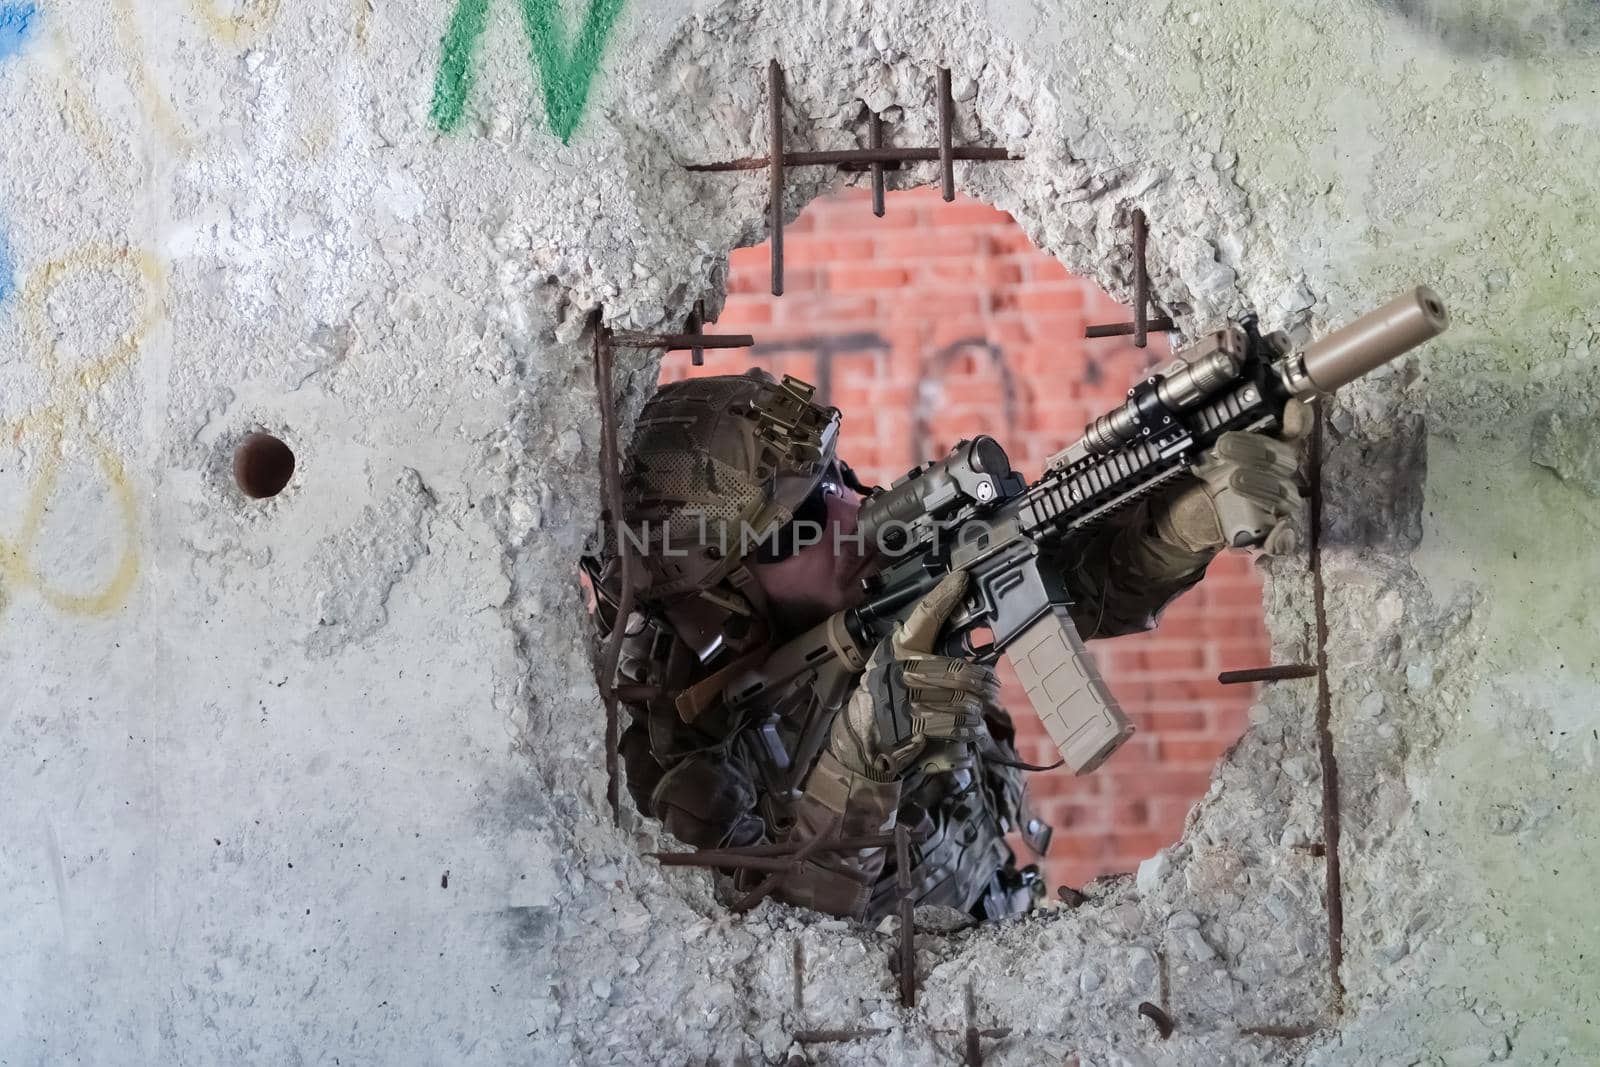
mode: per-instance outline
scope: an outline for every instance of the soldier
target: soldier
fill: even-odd
[[[726,689],[779,645],[859,603],[875,561],[872,546],[852,541],[856,511],[868,491],[835,453],[841,413],[814,403],[811,385],[755,370],[743,376],[701,378],[665,385],[643,410],[625,471],[625,528],[638,540],[645,574],[625,636],[615,683],[638,695],[619,745],[637,807],[689,846],[713,847],[882,833],[904,823],[920,836],[910,855],[915,902],[945,905],[988,919],[1020,914],[1044,891],[1035,865],[1020,867],[1004,837],[1014,831],[1041,857],[1050,831],[1027,807],[1010,717],[997,701],[998,683],[989,667],[935,654],[937,633],[964,593],[965,575],[948,575],[877,648],[857,648],[842,625],[827,630],[839,656],[837,669],[806,674],[753,707],[735,704]],[[1224,530],[1280,528],[1298,504],[1293,446],[1271,441],[1239,458],[1220,444],[1195,477],[1099,528],[1074,560],[1060,561],[1068,576],[1074,621],[1086,639],[1145,631],[1168,602],[1197,582],[1224,542]],[[891,911],[897,892],[892,848],[815,854],[778,884],[778,898],[837,915],[874,919]],[[604,558],[585,561],[597,590],[602,630],[614,627],[619,569],[613,535]],[[877,704],[898,700],[916,726],[910,738],[881,739],[874,728]]]

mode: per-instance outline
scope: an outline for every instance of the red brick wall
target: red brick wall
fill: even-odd
[[[1077,437],[1087,420],[1120,401],[1134,379],[1169,351],[1164,337],[1142,352],[1127,339],[1083,340],[1084,324],[1127,320],[1129,310],[1033,247],[1009,215],[972,200],[944,204],[933,189],[890,194],[885,219],[874,219],[864,193],[813,203],[786,231],[786,295],[770,296],[767,245],[737,250],[731,255],[728,304],[713,331],[754,333],[757,351],[707,352],[704,368],[691,368],[687,354],[675,355],[664,365],[663,378],[740,372],[753,362],[821,385],[844,414],[840,453],[870,483],[887,484],[920,461],[940,457],[959,439],[982,431],[996,437],[1024,475],[1037,476],[1046,457]],[[1268,663],[1269,645],[1261,617],[1259,580],[1246,555],[1229,552],[1215,562],[1203,583],[1170,607],[1156,631],[1092,645],[1111,686],[1140,730],[1100,771],[1080,779],[1063,770],[1031,776],[1033,794],[1057,828],[1047,865],[1051,884],[1078,885],[1101,873],[1127,870],[1179,836],[1187,811],[1205,790],[1216,758],[1243,732],[1254,686],[1218,686],[1217,671]],[[1043,765],[1057,758],[1013,676],[1004,671],[1006,703],[1018,721],[1022,759]]]

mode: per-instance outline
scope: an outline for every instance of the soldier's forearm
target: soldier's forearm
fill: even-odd
[[[1215,552],[1194,552],[1162,537],[1151,517],[1149,504],[1141,504],[1123,522],[1098,529],[1068,573],[1068,584],[1074,596],[1072,618],[1085,639],[1116,636],[1148,630],[1163,607],[1200,580]]]

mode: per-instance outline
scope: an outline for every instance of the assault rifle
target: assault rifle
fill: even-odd
[[[1177,354],[1171,364],[1129,389],[1127,401],[1089,424],[1080,440],[1050,458],[1042,476],[1028,485],[993,437],[962,441],[942,460],[925,464],[863,502],[857,529],[890,560],[867,584],[868,599],[776,650],[766,663],[733,679],[723,694],[732,707],[748,706],[809,671],[823,688],[837,689],[840,675],[860,669],[862,658],[945,575],[958,568],[970,573],[966,601],[949,620],[943,653],[988,663],[1006,654],[1065,763],[1079,775],[1097,768],[1134,730],[1097,671],[1068,612],[1071,603],[1059,567],[1050,565],[1101,520],[1184,477],[1222,433],[1237,430],[1276,435],[1289,403],[1333,391],[1438,335],[1449,325],[1446,308],[1431,288],[1419,287],[1299,351],[1281,334],[1260,335],[1253,315],[1226,326]]]

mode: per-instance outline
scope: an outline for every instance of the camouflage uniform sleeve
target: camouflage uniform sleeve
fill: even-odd
[[[1158,615],[1171,601],[1198,582],[1215,553],[1191,551],[1162,539],[1157,533],[1147,503],[1138,505],[1120,522],[1107,523],[1094,532],[1075,560],[1065,560],[1068,591],[1075,602],[1069,611],[1083,638],[1112,637],[1153,629]]]
[[[680,722],[668,705],[664,703],[643,710],[621,737],[619,745],[630,793],[641,813],[661,820],[668,832],[693,848],[753,845],[764,837],[765,826],[757,811],[757,788],[748,767],[724,753],[711,737],[697,733]]]
[[[798,844],[824,838],[891,832],[895,827],[901,789],[900,780],[880,781],[847,769],[826,749],[807,777],[803,795],[794,808],[796,820],[788,839]],[[784,876],[774,895],[788,903],[844,917],[864,918],[873,888],[884,867],[887,851],[884,847],[849,852],[814,853],[795,873]]]

